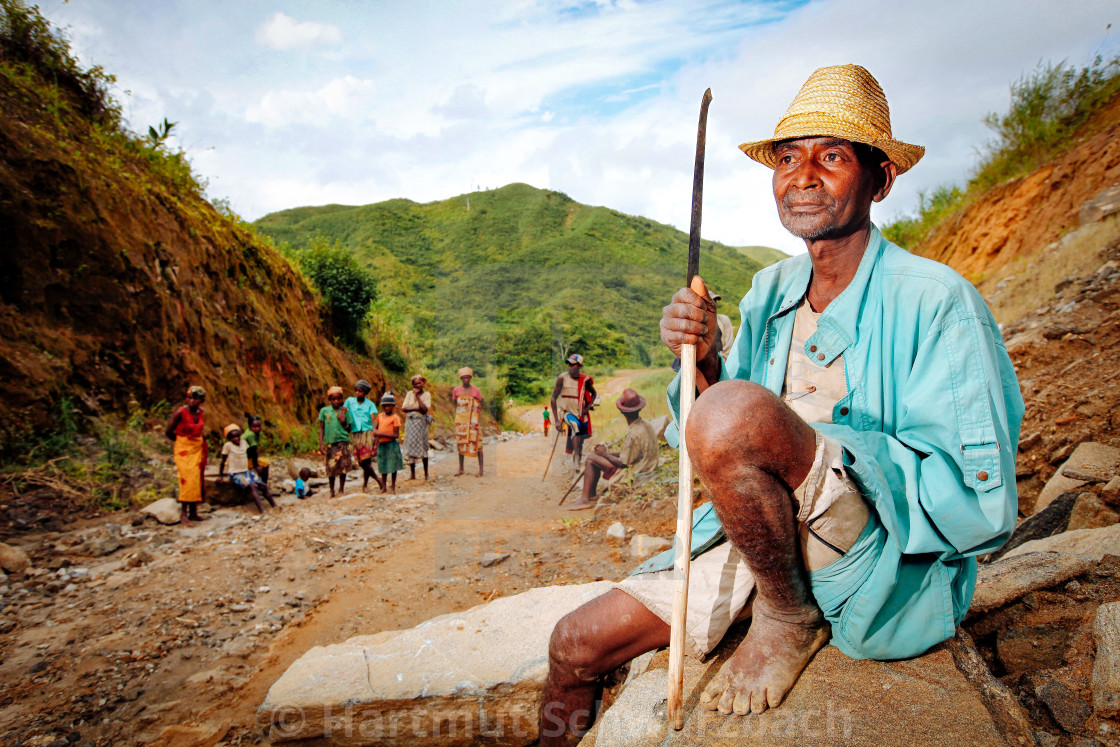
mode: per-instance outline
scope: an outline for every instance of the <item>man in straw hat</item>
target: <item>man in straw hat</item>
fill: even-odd
[[[769,138],[740,146],[749,157],[773,169],[773,190],[782,224],[805,241],[808,252],[759,271],[740,306],[742,321],[730,357],[723,363],[714,349],[714,303],[686,288],[678,291],[662,314],[661,337],[675,354],[683,344],[697,344],[697,399],[687,425],[688,451],[712,501],[694,511],[686,647],[700,659],[712,650],[735,619],[754,615],[745,639],[699,695],[702,706],[728,714],[756,713],[779,705],[813,655],[829,641],[850,657],[886,660],[913,657],[951,636],[968,609],[977,576],[976,556],[1000,548],[1016,524],[1015,457],[1023,411],[1023,399],[995,321],[975,288],[948,267],[912,255],[887,241],[870,221],[870,205],[887,197],[895,178],[918,162],[924,149],[893,139],[885,95],[873,77],[860,66],[844,65],[814,71]],[[673,585],[672,551],[646,562],[624,583],[560,620],[553,634],[541,725],[543,745],[563,743],[590,723],[598,677],[645,651],[668,644]],[[679,393],[679,378],[667,391],[675,412]]]
[[[657,438],[652,426],[639,416],[640,411],[646,404],[646,400],[633,388],[626,388],[615,404],[626,420],[628,427],[620,452],[609,452],[602,443],[595,446],[594,453],[587,458],[584,473],[582,500],[570,506],[568,510],[583,510],[595,507],[596,488],[600,477],[609,480],[621,469],[631,468],[635,484],[642,484],[655,474],[658,462],[658,451]]]

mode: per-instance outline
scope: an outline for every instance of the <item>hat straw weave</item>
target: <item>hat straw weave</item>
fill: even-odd
[[[807,80],[777,125],[772,138],[745,143],[738,147],[749,157],[770,168],[775,168],[776,162],[773,146],[780,141],[810,137],[836,137],[880,148],[897,165],[899,174],[909,170],[924,154],[925,148],[894,140],[891,129],[889,108],[884,92],[874,77],[863,66],[848,64],[817,69]]]

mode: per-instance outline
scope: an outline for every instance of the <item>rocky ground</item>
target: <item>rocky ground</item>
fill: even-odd
[[[546,483],[540,477],[552,443],[538,433],[487,444],[487,475],[454,477],[454,456],[435,455],[432,482],[398,482],[398,495],[362,494],[353,479],[345,496],[331,500],[323,490],[304,502],[282,494],[279,509],[260,516],[247,506],[217,508],[198,526],[166,526],[137,512],[65,524],[54,522],[7,526],[4,540],[27,555],[29,567],[0,579],[0,743],[17,745],[116,744],[245,744],[262,740],[253,717],[267,690],[289,664],[312,646],[342,641],[355,634],[407,628],[434,616],[542,585],[618,578],[636,563],[623,540],[608,537],[605,526],[621,518],[630,530],[672,536],[672,502],[634,501],[591,517],[565,513],[556,503],[573,474],[554,463]]]

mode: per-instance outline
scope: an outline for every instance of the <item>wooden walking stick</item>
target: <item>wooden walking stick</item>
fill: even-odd
[[[560,434],[559,428],[557,428],[554,439],[554,444],[548,460],[546,466],[544,473],[542,476],[542,483],[547,476],[549,468],[555,452],[558,442],[558,438]]]
[[[679,419],[679,459],[678,504],[675,551],[675,588],[671,627],[668,679],[668,700],[667,713],[670,726],[677,731],[683,728],[683,710],[682,706],[684,653],[692,523],[692,465],[688,454],[685,436],[687,421],[695,398],[696,364],[696,345],[683,345],[681,349]],[[710,87],[703,95],[699,119],[694,169],[691,221],[688,251],[686,283],[699,295],[707,295],[703,282],[697,277],[698,271],[707,112],[712,98]]]

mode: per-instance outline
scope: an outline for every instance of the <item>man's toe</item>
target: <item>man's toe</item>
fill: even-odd
[[[737,715],[746,715],[752,713],[750,692],[740,691],[742,692],[737,693],[734,699],[733,711]]]

